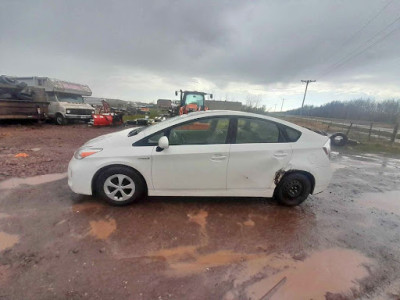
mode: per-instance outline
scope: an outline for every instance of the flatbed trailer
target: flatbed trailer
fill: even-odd
[[[34,119],[40,121],[47,119],[48,108],[49,102],[27,100],[5,99],[0,99],[0,120],[11,119]]]

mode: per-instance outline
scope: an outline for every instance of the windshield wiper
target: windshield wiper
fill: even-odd
[[[136,128],[129,132],[128,137],[134,136],[136,135],[143,130],[144,127],[138,127],[140,128]]]

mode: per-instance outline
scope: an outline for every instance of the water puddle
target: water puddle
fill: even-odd
[[[197,255],[197,250],[198,246],[181,246],[179,247],[163,249],[160,250],[151,254],[150,256],[154,256],[158,257],[160,256],[164,258],[168,261],[173,262],[183,261],[189,259],[191,259]]]
[[[243,222],[243,225],[251,227],[255,226],[255,222],[253,220],[249,219],[247,221]]]
[[[55,173],[53,174],[39,175],[37,176],[25,178],[13,178],[0,182],[0,189],[14,189],[20,186],[21,185],[38,185],[55,181],[63,179],[67,177],[67,173]]]
[[[221,250],[210,253],[200,253],[197,246],[184,246],[175,248],[165,249],[151,254],[150,257],[163,257],[168,264],[168,269],[164,272],[169,277],[183,277],[208,272],[212,268],[225,266],[230,268],[222,280],[233,282],[233,288],[225,294],[225,299],[324,299],[327,293],[346,295],[359,288],[359,281],[369,275],[366,265],[371,265],[372,261],[361,253],[354,250],[335,248],[312,253],[309,257],[304,256],[303,260],[296,259],[287,254],[252,254],[236,252],[229,250]]]
[[[10,267],[6,265],[0,265],[0,284],[4,284],[7,280],[9,276],[10,270],[9,272]]]
[[[207,223],[208,212],[202,209],[196,214],[188,214],[189,222],[192,222],[198,224],[200,227],[200,241],[201,245],[206,245],[208,242],[208,236],[206,231],[206,227]]]
[[[205,229],[205,227],[207,223],[208,212],[202,209],[196,214],[188,214],[189,221],[192,222],[196,223],[202,228],[200,229]]]
[[[106,206],[102,204],[97,202],[87,202],[85,203],[80,203],[72,205],[72,211],[76,213],[90,211],[97,211],[105,207]]]
[[[19,242],[19,237],[18,235],[14,235],[3,232],[0,232],[0,251],[7,249],[12,247]]]
[[[358,203],[369,208],[373,208],[377,209],[382,210],[389,213],[394,213],[400,216],[400,191],[387,191],[389,192],[375,193],[366,193],[362,194],[360,198],[358,199]]]
[[[4,213],[0,213],[0,219],[4,219],[9,217],[10,215]]]
[[[324,299],[328,292],[335,294],[346,294],[351,293],[351,289],[358,289],[358,281],[368,276],[369,273],[365,265],[371,264],[371,260],[360,253],[353,250],[334,248],[336,249],[329,249],[314,253],[303,261],[294,261],[286,257],[276,258],[271,265],[272,259],[265,263],[268,268],[266,270],[267,276],[263,278],[259,275],[259,280],[255,279],[245,282],[240,287],[245,289],[241,291],[249,298],[254,299]],[[251,274],[251,270],[246,270],[246,275]],[[258,274],[259,266],[256,271]]]
[[[91,228],[89,234],[93,236],[98,239],[105,240],[116,230],[117,226],[115,219],[111,218],[107,220],[91,221],[90,222],[90,226]]]

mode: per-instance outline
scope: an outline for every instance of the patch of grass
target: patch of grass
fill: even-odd
[[[358,145],[349,145],[344,148],[347,148],[350,152],[354,152],[361,153],[359,152],[370,153],[375,153],[390,154],[399,155],[400,157],[400,145],[397,143],[393,144],[393,145],[388,142],[382,142],[378,143],[374,142],[369,142],[371,143],[362,143]]]

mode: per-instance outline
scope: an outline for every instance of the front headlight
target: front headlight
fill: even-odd
[[[66,113],[69,114],[72,112],[70,110],[66,110]]]
[[[82,159],[86,157],[90,156],[99,152],[103,150],[102,148],[98,148],[82,147],[83,148],[79,148],[74,154],[74,157],[77,159]]]

